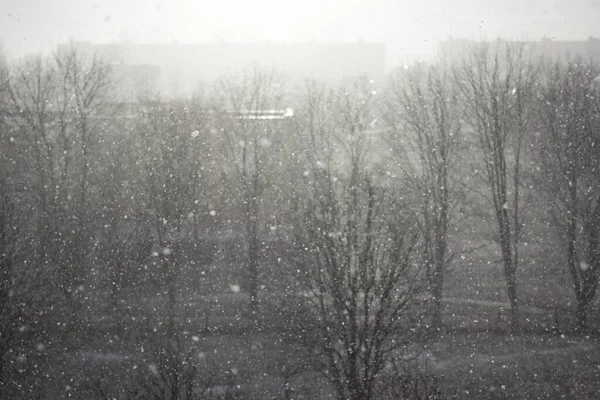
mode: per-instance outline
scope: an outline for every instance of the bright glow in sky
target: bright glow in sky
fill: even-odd
[[[51,50],[59,43],[67,42],[69,38],[99,42],[130,40],[136,42],[168,41],[191,42],[212,42],[220,40],[231,42],[278,42],[285,41],[298,42],[314,40],[326,42],[354,41],[359,40],[385,42],[389,56],[395,59],[408,55],[427,54],[434,50],[436,41],[450,37],[480,39],[501,37],[519,39],[538,39],[544,36],[557,39],[585,40],[590,36],[600,36],[600,1],[594,0],[388,0],[150,0],[0,0],[11,4],[0,4],[0,39],[6,52],[13,56]]]

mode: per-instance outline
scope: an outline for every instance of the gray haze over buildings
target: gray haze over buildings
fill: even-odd
[[[97,54],[112,64],[125,93],[134,94],[155,88],[169,96],[187,95],[224,73],[236,73],[256,65],[278,68],[293,82],[306,76],[333,83],[363,75],[378,79],[394,68],[421,59],[430,59],[437,54],[452,54],[474,40],[506,39],[535,42],[537,47],[550,54],[580,53],[589,56],[600,55],[600,29],[594,23],[600,19],[600,8],[594,1],[510,0],[494,3],[471,0],[443,1],[437,0],[409,1],[377,0],[368,2],[332,0],[279,1],[257,0],[250,2],[233,0],[148,2],[137,0],[74,1],[70,0],[20,1],[8,0],[0,14],[0,45],[10,59],[74,47],[88,55]]]
[[[238,0],[202,1],[177,0],[165,1],[121,0],[85,1],[65,0],[5,0],[0,7],[0,39],[6,53],[16,57],[28,54],[54,50],[58,44],[68,42],[69,38],[96,43],[110,43],[126,41],[134,43],[213,43],[217,42],[240,43],[301,43],[314,42],[333,43],[378,42],[386,45],[386,66],[388,70],[399,64],[423,57],[429,57],[436,51],[438,41],[451,37],[476,40],[502,38],[522,40],[538,40],[545,36],[550,39],[576,41],[585,40],[590,36],[600,36],[600,6],[596,0],[510,0],[495,2],[475,0],[459,0],[453,1],[431,0],[412,1],[402,0],[329,0],[279,1],[265,0],[243,1]]]
[[[137,43],[127,42],[96,44],[88,42],[71,41],[57,46],[60,52],[73,48],[89,56],[96,55],[111,63],[125,93],[138,94],[157,88],[164,94],[171,96],[187,95],[227,73],[233,74],[250,70],[256,66],[267,68],[273,67],[285,74],[287,81],[298,82],[308,77],[327,82],[337,83],[345,79],[352,79],[365,74],[372,78],[379,78],[385,74],[385,47],[383,43],[216,43],[209,44],[151,43]]]
[[[224,74],[236,74],[257,67],[274,67],[285,75],[287,81],[296,84],[308,78],[335,84],[362,76],[379,81],[385,74],[386,47],[382,42],[328,43],[311,42],[305,43],[227,43],[185,44],[173,42],[169,43],[136,43],[129,41],[110,43],[99,43],[71,40],[56,47],[60,53],[74,48],[88,57],[97,56],[110,63],[124,97],[132,97],[157,90],[170,97],[189,95],[205,87]],[[600,60],[600,39],[591,37],[586,40],[553,40],[546,37],[539,40],[524,42],[534,55],[565,58],[576,55]],[[465,54],[474,41],[464,39],[449,39],[438,42],[436,56],[447,59]]]

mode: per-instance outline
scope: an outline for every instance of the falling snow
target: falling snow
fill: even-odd
[[[529,43],[445,41],[439,45],[440,58],[414,61],[407,58],[384,74],[384,46],[376,43],[305,44],[314,58],[293,64],[299,72],[318,67],[331,71],[327,80],[299,78],[269,66],[222,68],[223,75],[194,82],[191,75],[199,73],[175,53],[163,55],[173,66],[146,64],[145,55],[180,46],[172,42],[137,53],[135,44],[111,44],[94,58],[86,49],[93,43],[71,41],[50,57],[15,59],[0,55],[0,398],[157,398],[249,399],[253,398],[386,400],[440,398],[595,398],[600,391],[599,292],[600,272],[600,67],[592,57],[552,59],[571,43],[555,39]],[[286,43],[255,44],[254,58],[268,58],[259,49],[286,48]],[[103,58],[105,52],[140,58],[135,63]],[[165,81],[176,65],[182,67],[177,80]],[[217,48],[244,49],[246,44],[221,43]],[[216,52],[204,60],[206,69],[219,60]],[[577,50],[600,47],[593,37]],[[537,57],[541,44],[553,50],[544,58]],[[288,53],[307,57],[300,43]],[[228,13],[245,15],[254,5],[246,10],[228,7]],[[186,56],[205,46],[188,45]]]

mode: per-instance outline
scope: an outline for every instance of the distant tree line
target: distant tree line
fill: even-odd
[[[339,399],[371,399],[384,392],[381,377],[413,335],[444,330],[444,284],[450,264],[460,265],[459,255],[474,251],[466,239],[480,239],[473,226],[496,246],[504,275],[513,331],[521,328],[519,270],[529,264],[521,252],[524,243],[534,243],[543,248],[561,247],[561,260],[572,282],[577,330],[588,329],[588,310],[597,290],[600,265],[600,73],[595,61],[582,59],[550,60],[533,58],[524,46],[486,42],[457,59],[415,64],[393,73],[383,85],[363,78],[333,88],[312,80],[293,91],[277,71],[256,69],[220,78],[211,89],[186,99],[166,99],[146,92],[135,104],[119,101],[110,65],[98,58],[86,58],[75,50],[0,66],[0,393],[12,391],[21,358],[39,342],[59,340],[82,343],[103,303],[119,329],[119,305],[151,287],[164,302],[165,336],[176,347],[182,330],[179,305],[182,280],[217,260],[223,251],[240,254],[241,290],[248,294],[249,329],[262,330],[270,308],[267,297],[288,305],[285,324],[304,323],[294,340],[306,340],[322,356],[323,366]],[[264,119],[240,116],[293,106],[292,118]],[[287,269],[277,278],[267,276],[265,266],[276,258]],[[166,398],[192,398],[190,392],[174,388]],[[177,382],[177,367],[168,382]]]

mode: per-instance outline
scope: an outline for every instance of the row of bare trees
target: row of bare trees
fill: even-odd
[[[600,155],[597,150],[600,143],[600,88],[598,80],[600,71],[594,62],[579,59],[566,64],[557,63],[546,65],[542,74],[541,91],[536,112],[539,117],[534,143],[538,151],[537,158],[543,175],[542,182],[556,231],[564,246],[565,262],[571,278],[577,306],[576,315],[578,327],[583,328],[587,325],[588,308],[596,293],[600,266],[600,195],[598,191],[600,175]]]
[[[543,239],[564,244],[565,264],[573,281],[578,329],[586,328],[587,313],[598,286],[600,210],[598,151],[600,98],[597,65],[587,60],[548,61],[533,59],[523,46],[485,43],[461,58],[411,66],[397,73],[383,87],[363,78],[335,89],[310,81],[292,97],[279,73],[257,69],[241,75],[222,77],[211,91],[190,99],[169,100],[148,96],[133,104],[118,102],[109,65],[96,58],[86,58],[74,51],[0,67],[0,305],[2,312],[1,365],[16,355],[20,329],[48,334],[43,324],[60,322],[64,332],[80,339],[98,315],[89,298],[102,299],[118,326],[120,304],[154,285],[165,304],[166,335],[177,341],[183,329],[178,297],[190,271],[205,269],[215,258],[214,237],[224,237],[230,252],[243,251],[242,287],[249,297],[248,315],[256,329],[260,328],[263,273],[268,262],[268,235],[288,229],[275,252],[289,269],[273,291],[291,294],[294,303],[315,318],[307,324],[318,332],[315,341],[339,398],[368,399],[380,391],[379,378],[423,321],[435,331],[443,327],[444,278],[456,255],[470,250],[463,239],[473,234],[465,228],[481,215],[468,212],[476,206],[484,211],[482,225],[495,221],[491,233],[501,258],[514,329],[519,328],[519,284],[520,247],[525,235],[535,235],[536,215],[551,211],[556,235]],[[292,119],[259,119],[263,110],[282,109],[293,101],[296,113]],[[430,298],[426,318],[415,309],[416,299]],[[534,205],[523,203],[524,193],[538,202]]]
[[[548,205],[541,210],[553,214],[553,230],[561,239],[565,249],[565,262],[571,275],[577,306],[577,328],[584,329],[587,323],[587,310],[598,285],[598,242],[596,206],[600,201],[595,189],[598,182],[598,159],[595,149],[599,139],[597,109],[600,104],[597,66],[593,61],[576,58],[558,61],[534,59],[523,45],[500,43],[478,45],[458,59],[440,61],[437,65],[424,67],[419,65],[400,75],[393,83],[384,116],[391,131],[390,147],[411,187],[418,193],[418,210],[422,236],[422,250],[433,306],[433,327],[441,326],[440,305],[445,270],[455,253],[449,252],[450,227],[458,228],[464,216],[464,202],[475,193],[480,193],[497,225],[492,234],[500,250],[513,328],[519,325],[518,269],[521,259],[519,252],[526,224],[531,231],[537,217],[530,204],[523,204],[524,194]],[[551,243],[555,238],[538,238]]]
[[[0,219],[0,260],[2,280],[0,294],[2,298],[1,369],[1,391],[5,390],[8,372],[6,368],[26,353],[24,338],[33,332],[46,334],[44,327],[49,318],[66,329],[74,327],[74,318],[59,319],[60,305],[65,304],[73,310],[79,310],[87,272],[95,267],[90,256],[94,233],[88,221],[93,218],[96,196],[91,183],[96,177],[94,171],[99,161],[95,153],[98,146],[98,133],[109,116],[103,122],[93,118],[107,102],[111,84],[108,66],[95,59],[86,64],[86,69],[82,69],[82,61],[76,53],[68,53],[52,60],[30,59],[17,66],[1,65],[0,105],[1,113],[0,130],[2,134],[0,152],[2,167]]]

